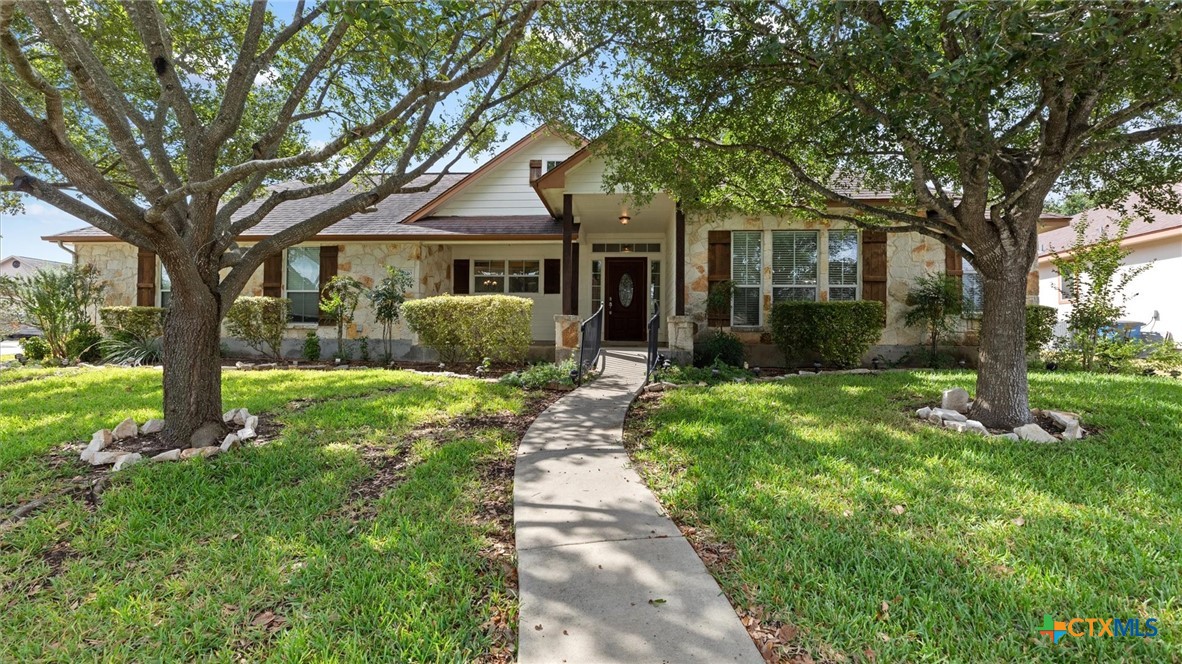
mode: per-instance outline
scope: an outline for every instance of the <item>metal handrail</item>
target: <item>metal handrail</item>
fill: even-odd
[[[660,315],[658,303],[654,297],[653,314],[648,323],[647,355],[646,362],[646,373],[645,384],[647,385],[651,380],[652,375],[658,365],[662,363],[665,358],[657,352],[659,331],[659,321]]]
[[[580,324],[580,334],[578,360],[577,368],[572,371],[572,378],[576,386],[581,386],[584,375],[590,371],[598,361],[602,351],[602,334],[604,315],[604,308],[602,304],[597,311]]]

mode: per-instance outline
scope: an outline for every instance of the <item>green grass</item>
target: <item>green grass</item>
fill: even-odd
[[[916,406],[936,402],[942,389],[958,385],[972,388],[975,377],[967,373],[893,372],[875,376],[825,376],[671,391],[630,433],[633,454],[649,482],[676,519],[734,547],[736,553],[713,570],[735,605],[762,608],[772,618],[801,627],[800,643],[819,656],[876,654],[878,661],[1059,661],[1080,656],[1095,661],[1180,661],[1182,653],[1182,385],[1171,379],[1039,373],[1031,376],[1033,406],[1076,410],[1100,434],[1080,442],[1051,446],[990,440],[936,429],[910,415]],[[1158,638],[1067,638],[1053,646],[1037,633],[1045,613],[1061,621],[1073,617],[1158,618]]]
[[[306,372],[226,372],[223,403],[269,413],[286,426],[275,442],[206,460],[136,466],[114,477],[96,509],[79,494],[66,495],[0,537],[0,661],[374,660],[379,661],[472,660],[496,645],[483,624],[495,617],[517,620],[508,575],[513,567],[484,554],[491,544],[492,526],[476,517],[485,499],[498,490],[481,473],[492,463],[512,463],[511,435],[493,428],[457,431],[441,428],[430,438],[406,435],[414,429],[464,415],[521,411],[525,403],[520,390],[478,381],[441,379],[388,371]],[[160,373],[152,369],[8,371],[0,381],[0,504],[11,506],[60,484],[82,467],[48,468],[45,454],[65,440],[86,440],[92,431],[131,414],[140,420],[159,415]],[[375,485],[375,466],[404,464],[388,487]]]

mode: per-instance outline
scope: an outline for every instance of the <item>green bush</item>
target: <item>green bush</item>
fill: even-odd
[[[93,363],[102,360],[102,352],[100,346],[103,338],[97,327],[91,323],[85,322],[77,325],[71,330],[66,339],[67,359]]]
[[[560,363],[541,363],[533,365],[521,371],[513,372],[500,377],[499,383],[529,389],[540,389],[556,382],[562,385],[573,385],[570,374],[577,367],[575,360],[569,359]]]
[[[696,385],[703,382],[708,384],[727,383],[738,381],[745,381],[755,376],[755,373],[740,366],[735,366],[716,360],[712,365],[701,367],[691,367],[674,365],[668,368],[658,369],[655,375],[655,380],[665,382]]]
[[[715,331],[707,334],[702,340],[695,343],[694,350],[694,365],[698,367],[708,367],[714,365],[716,361],[732,366],[742,366],[744,362],[744,348],[741,340],[737,335],[720,331]]]
[[[435,350],[444,362],[475,360],[485,357],[501,362],[520,362],[524,360],[531,341],[532,300],[503,295],[463,296],[444,295],[409,301],[402,305],[402,315],[424,345]]]
[[[51,353],[51,349],[47,341],[41,337],[28,337],[20,341],[23,353],[28,360],[40,362],[49,357]]]
[[[239,297],[233,304],[227,314],[226,321],[227,330],[232,336],[242,339],[245,343],[258,352],[278,360],[282,359],[281,345],[288,322],[291,303],[287,298],[263,297]]]
[[[1046,347],[1054,337],[1054,328],[1057,322],[1057,310],[1053,307],[1042,305],[1026,305],[1026,352],[1028,356],[1038,353]]]
[[[302,350],[302,357],[307,360],[313,362],[318,361],[321,357],[321,349],[319,340],[316,331],[308,331],[305,337]]]
[[[126,338],[111,337],[103,341],[102,348],[104,361],[110,364],[114,364],[136,366],[160,364],[163,360],[162,337],[155,337],[145,338],[130,336]]]
[[[100,307],[99,316],[104,331],[108,336],[125,341],[132,339],[152,339],[163,335],[164,316],[168,310],[158,307],[124,306]]]
[[[824,362],[843,367],[856,366],[874,343],[880,338],[884,325],[885,317],[882,303],[874,301],[809,302],[801,301],[778,302],[773,308],[770,325],[773,339],[789,363],[816,355]]]

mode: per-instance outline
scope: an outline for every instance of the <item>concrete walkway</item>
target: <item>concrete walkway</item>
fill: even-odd
[[[644,352],[608,350],[604,376],[560,399],[536,419],[521,442],[515,469],[514,508],[520,584],[519,658],[520,664],[630,662],[763,662],[725,596],[693,550],[630,465],[621,441],[624,416],[644,381]]]

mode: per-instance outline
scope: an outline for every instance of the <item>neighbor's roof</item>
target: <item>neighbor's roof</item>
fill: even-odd
[[[1083,212],[1071,218],[1070,225],[1039,234],[1039,256],[1049,256],[1055,252],[1069,249],[1075,244],[1077,226],[1086,220],[1085,240],[1089,243],[1097,242],[1105,229],[1110,237],[1116,233],[1118,223],[1122,217],[1129,216],[1130,222],[1124,241],[1160,233],[1182,227],[1182,214],[1172,214],[1157,210],[1151,210],[1151,219],[1146,219],[1144,215],[1128,214],[1119,209],[1108,209],[1098,208]],[[1140,202],[1140,197],[1134,194],[1124,202],[1122,207],[1133,208]],[[1182,194],[1182,183],[1174,188]]]
[[[425,217],[413,225],[405,223],[412,214],[465,179],[467,173],[424,174],[411,182],[410,187],[427,185],[438,177],[438,182],[427,191],[392,195],[379,203],[373,211],[354,214],[330,226],[316,235],[314,239],[362,240],[395,238],[408,240],[425,239],[479,239],[492,238],[515,239],[561,239],[561,226],[549,216]],[[269,213],[261,222],[238,239],[256,240],[271,236],[340,202],[358,191],[357,186],[348,186],[324,195],[282,203]],[[114,238],[102,230],[90,226],[42,238],[51,241],[108,241]],[[246,206],[236,214],[235,219],[247,215],[261,204],[261,199]],[[290,182],[277,185],[272,189],[282,189],[300,185]]]
[[[28,268],[35,271],[50,268],[69,267],[69,263],[40,258],[30,257],[25,256],[11,255],[0,260],[0,263],[7,263],[11,260],[20,261],[20,268]]]

